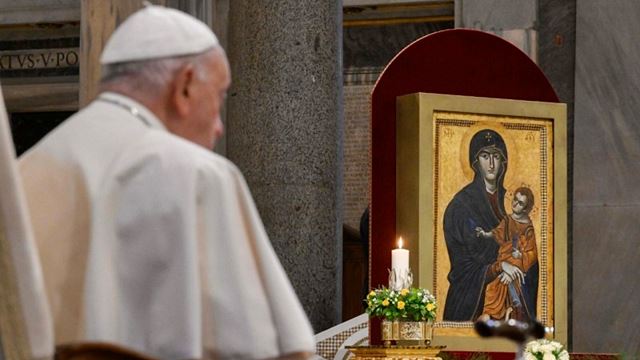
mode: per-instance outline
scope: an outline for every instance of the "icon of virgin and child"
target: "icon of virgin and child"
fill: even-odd
[[[509,189],[513,196],[509,213],[504,210],[505,192],[504,181],[508,168],[509,155],[503,137],[495,130],[485,129],[474,134],[469,145],[469,164],[475,174],[472,181],[455,194],[444,213],[444,236],[451,266],[448,276],[449,286],[444,308],[443,321],[473,321],[483,314],[501,320],[514,319],[524,321],[536,318],[536,308],[538,284],[538,260],[535,233],[529,214],[534,205],[534,195],[530,188],[524,186],[516,189]]]

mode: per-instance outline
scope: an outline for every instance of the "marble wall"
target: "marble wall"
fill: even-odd
[[[578,351],[619,352],[637,357],[640,353],[640,282],[637,277],[640,260],[640,247],[637,242],[640,231],[640,194],[637,190],[640,183],[640,122],[638,118],[640,102],[635,95],[640,89],[640,49],[637,38],[640,33],[640,2],[623,0],[578,0],[577,6],[575,103],[574,188],[573,299],[573,348]]]

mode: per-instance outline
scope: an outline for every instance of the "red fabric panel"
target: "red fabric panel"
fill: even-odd
[[[559,101],[555,91],[538,66],[521,50],[499,37],[481,31],[466,29],[454,29],[437,32],[418,39],[404,49],[389,63],[380,76],[372,92],[371,105],[371,205],[370,284],[371,288],[387,285],[391,254],[396,239],[395,228],[395,111],[396,97],[417,92],[424,92],[459,95],[553,102]],[[372,344],[380,344],[379,322],[371,322],[370,340]]]

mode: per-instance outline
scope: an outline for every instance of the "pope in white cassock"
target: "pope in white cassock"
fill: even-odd
[[[56,344],[84,341],[110,342],[165,359],[306,357],[314,351],[313,331],[272,247],[242,175],[231,162],[209,151],[223,132],[219,111],[230,83],[229,64],[217,39],[205,24],[176,10],[151,5],[130,16],[113,34],[102,53],[103,75],[99,97],[48,135],[19,161],[42,267],[47,295],[53,319]]]

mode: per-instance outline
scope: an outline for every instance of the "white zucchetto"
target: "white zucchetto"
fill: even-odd
[[[215,35],[206,24],[187,14],[177,10],[160,6],[148,5],[130,16],[112,34],[103,51],[100,61],[102,65],[125,62],[165,58],[198,54],[217,46],[219,42]]]

